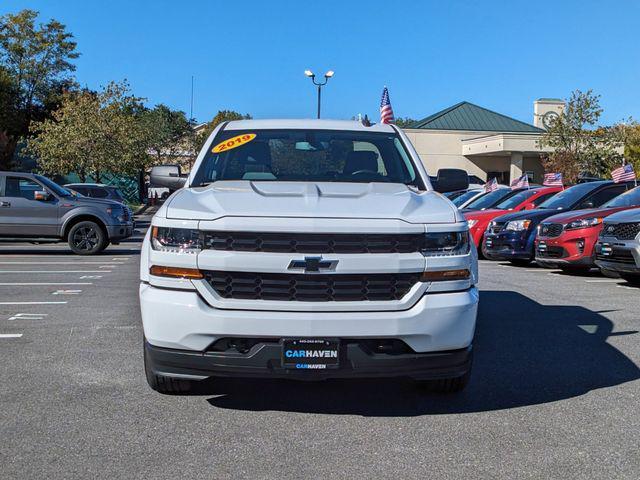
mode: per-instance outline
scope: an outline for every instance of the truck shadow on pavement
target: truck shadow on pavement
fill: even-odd
[[[217,379],[204,385],[202,393],[216,395],[207,401],[217,408],[256,411],[275,411],[372,416],[414,416],[428,414],[445,414],[487,411],[547,403],[582,395],[592,390],[614,386],[640,378],[640,370],[636,364],[606,341],[611,336],[637,334],[637,331],[612,333],[612,323],[600,314],[578,306],[542,305],[521,294],[511,291],[482,291],[475,343],[475,356],[472,378],[466,390],[456,395],[440,395],[421,392],[412,382],[403,380],[335,380],[320,382],[301,382],[270,380]]]

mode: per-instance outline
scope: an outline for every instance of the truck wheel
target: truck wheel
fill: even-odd
[[[620,277],[630,284],[634,286],[636,286],[640,287],[640,274],[636,274],[620,273]]]
[[[468,370],[465,374],[459,377],[438,379],[423,381],[418,381],[418,384],[421,389],[428,392],[441,393],[457,393],[462,391],[468,384],[471,374],[471,370]]]
[[[108,240],[105,233],[97,223],[90,221],[82,221],[72,226],[68,234],[68,243],[71,249],[75,254],[82,255],[93,255],[98,253],[105,249],[108,243]]]
[[[147,355],[145,350],[144,359],[144,366],[147,383],[153,390],[163,394],[180,394],[189,392],[191,390],[192,384],[189,380],[179,379],[156,374],[149,368],[147,360]]]

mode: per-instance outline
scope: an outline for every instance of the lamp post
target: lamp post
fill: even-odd
[[[309,70],[305,70],[305,75],[311,79],[314,85],[316,85],[318,93],[317,96],[317,118],[320,119],[321,105],[321,89],[335,73],[332,70],[328,71],[324,74],[324,82],[316,82],[315,78],[315,74]]]

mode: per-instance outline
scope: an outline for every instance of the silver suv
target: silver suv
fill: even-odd
[[[616,272],[624,279],[634,285],[640,286],[640,208],[636,208],[619,212],[606,217],[596,247],[596,263],[601,269]]]
[[[0,240],[23,241],[31,242],[38,241],[67,241],[72,251],[80,255],[90,255],[99,253],[111,243],[117,244],[121,240],[132,235],[133,230],[132,214],[128,207],[115,201],[83,197],[74,194],[47,178],[36,174],[12,172],[0,172]]]

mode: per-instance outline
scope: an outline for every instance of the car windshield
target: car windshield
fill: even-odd
[[[621,207],[640,206],[640,187],[636,187],[636,188],[629,190],[622,194],[614,198],[604,205],[603,208],[617,207]]]
[[[570,208],[584,196],[595,189],[600,184],[590,183],[586,183],[575,185],[562,191],[540,204],[538,208],[545,209],[551,209],[562,210]]]
[[[223,180],[288,181],[336,182],[355,182],[359,183],[380,182],[400,183],[423,188],[414,166],[398,135],[394,133],[385,133],[353,131],[279,129],[275,130],[236,130],[224,131],[216,136],[194,177],[192,186],[200,186]]]
[[[452,202],[458,207],[470,199],[478,195],[482,191],[478,190],[470,190],[463,193],[463,194],[452,199]]]
[[[466,208],[473,209],[485,209],[494,207],[498,203],[516,193],[510,189],[502,188],[488,193],[471,202]]]
[[[42,183],[49,189],[55,193],[56,195],[64,197],[73,196],[71,192],[52,181],[46,177],[40,175],[36,175],[36,178]]]
[[[495,208],[500,209],[512,209],[517,207],[523,202],[535,194],[537,192],[534,190],[525,190],[517,193],[503,200],[496,205]]]

